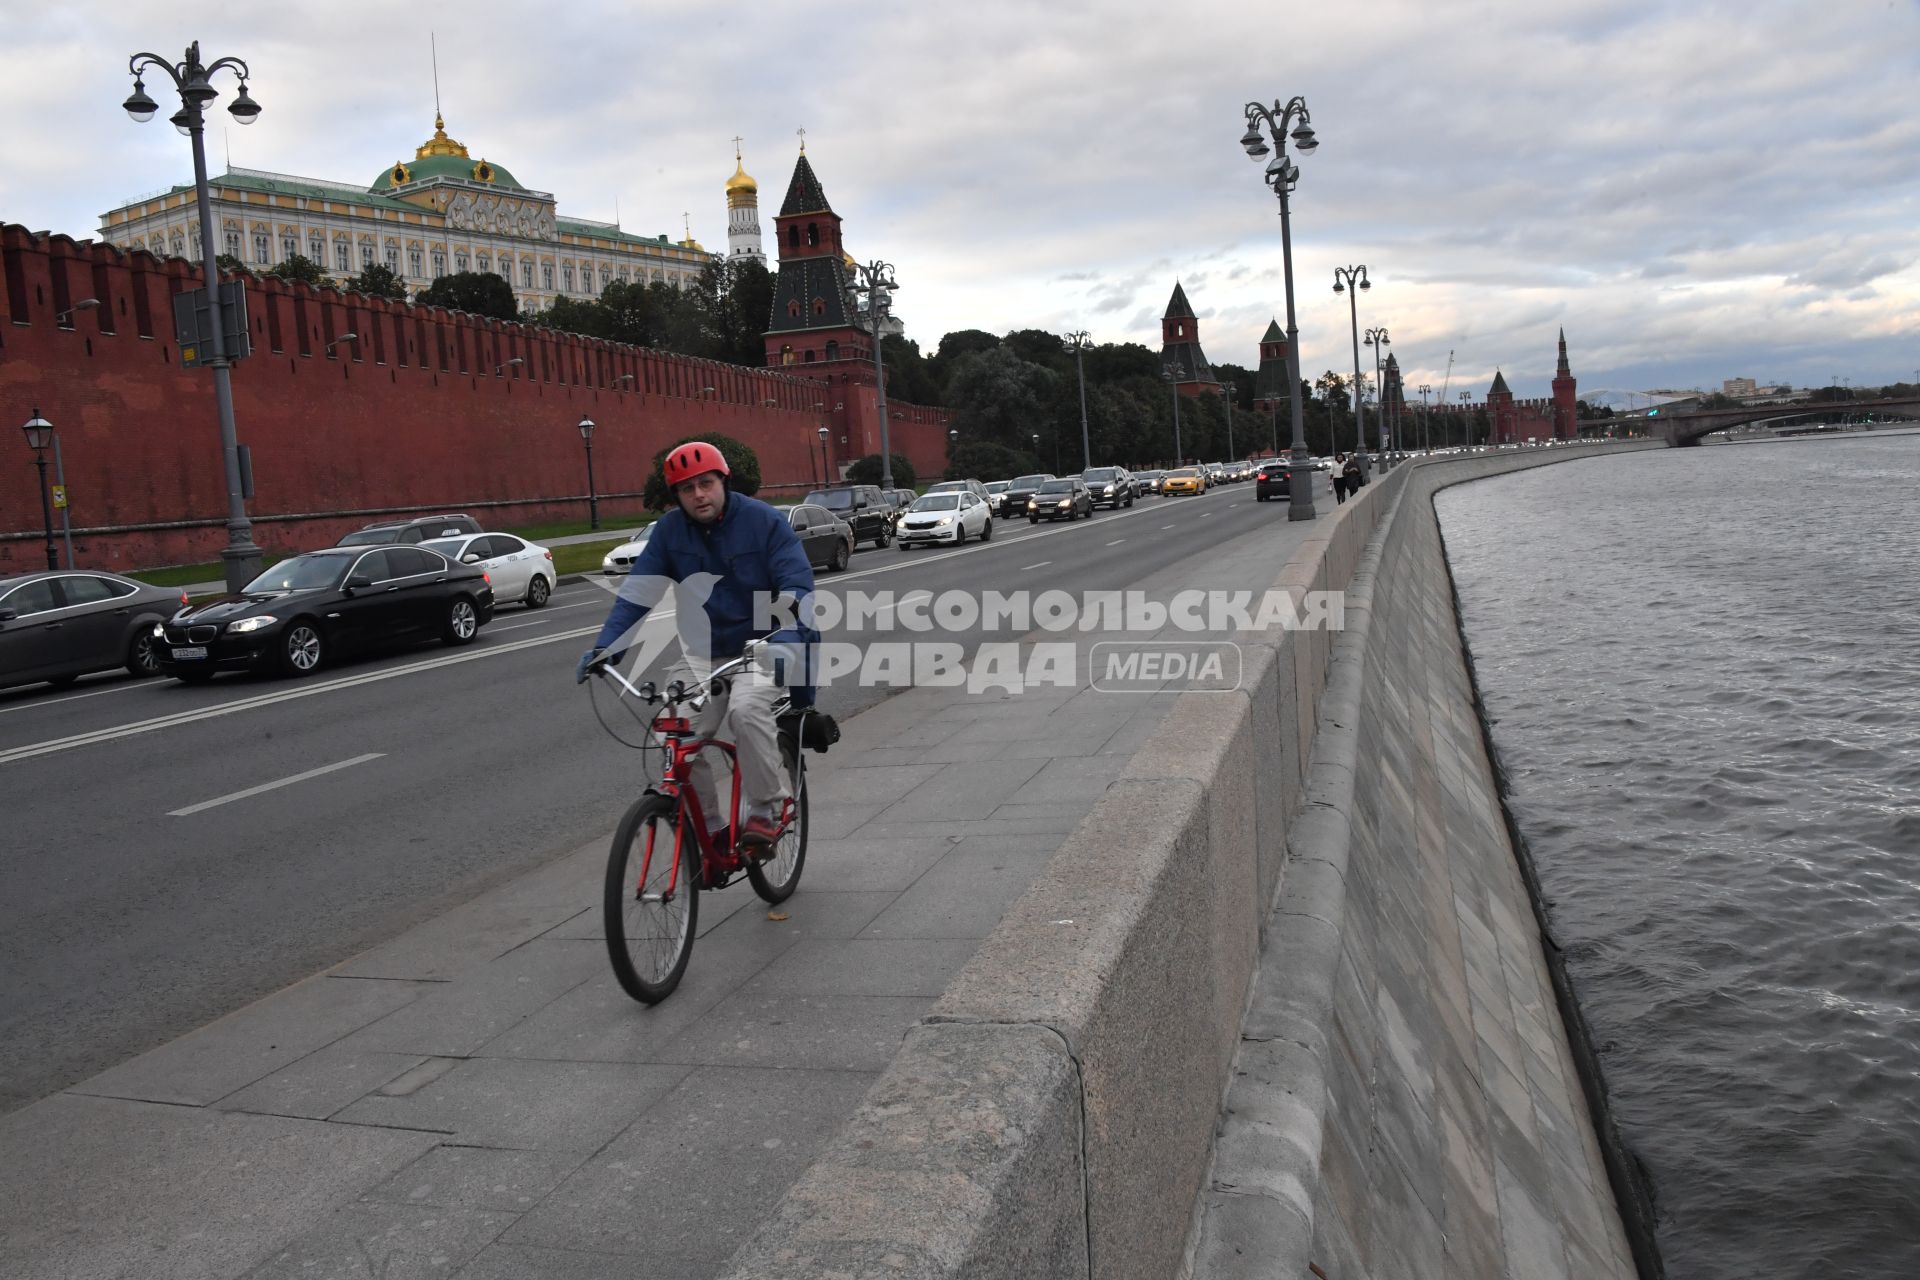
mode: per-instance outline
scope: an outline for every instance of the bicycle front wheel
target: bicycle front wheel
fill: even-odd
[[[617,828],[610,852],[605,885],[604,930],[613,971],[622,988],[635,999],[651,1006],[669,996],[683,977],[695,936],[698,908],[699,854],[692,832],[681,842],[676,802],[666,796],[648,794],[629,808]]]

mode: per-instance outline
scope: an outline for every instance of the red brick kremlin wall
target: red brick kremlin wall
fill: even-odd
[[[232,371],[238,437],[253,455],[255,541],[279,550],[330,544],[345,532],[377,519],[444,510],[468,510],[486,527],[586,516],[588,486],[579,418],[593,418],[595,487],[608,507],[635,511],[655,452],[679,437],[717,431],[741,440],[758,452],[766,498],[793,497],[822,478],[819,426],[828,426],[831,468],[879,450],[872,376],[843,371],[817,378],[731,365],[268,278],[245,280],[253,353]],[[38,475],[19,427],[36,407],[59,431],[79,564],[123,568],[212,560],[226,542],[223,468],[210,370],[180,368],[170,297],[200,284],[192,264],[0,223],[0,568],[0,576],[45,564]],[[948,413],[939,409],[890,402],[892,446],[926,476],[945,468]],[[57,315],[87,297],[102,304],[56,322]],[[325,348],[348,331],[359,340]]]

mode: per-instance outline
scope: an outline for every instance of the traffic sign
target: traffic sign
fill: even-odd
[[[67,506],[67,491],[66,486],[59,484],[51,485],[51,503],[53,508],[64,510]]]
[[[213,353],[213,333],[208,295],[206,289],[193,289],[173,295],[173,305],[176,335],[183,367],[192,368],[209,364]],[[230,363],[246,357],[250,352],[250,345],[245,290],[241,280],[221,281],[219,298],[227,358]]]

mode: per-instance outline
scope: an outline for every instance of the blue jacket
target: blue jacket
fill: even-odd
[[[681,583],[704,572],[719,579],[703,607],[711,627],[711,660],[722,661],[739,656],[748,640],[770,633],[771,627],[754,628],[754,601],[786,593],[810,606],[815,579],[803,546],[783,513],[751,496],[729,492],[721,519],[713,526],[699,526],[676,506],[657,521],[648,542],[630,568],[630,578],[662,578]],[[601,650],[617,643],[648,611],[644,593],[622,590],[594,644]],[[810,645],[818,641],[818,633],[806,625],[781,635]],[[810,705],[813,689],[796,685],[792,690],[796,704]]]

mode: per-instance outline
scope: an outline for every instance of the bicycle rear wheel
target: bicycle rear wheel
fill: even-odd
[[[805,861],[808,829],[808,798],[804,762],[793,743],[783,735],[781,743],[782,764],[794,802],[794,819],[765,858],[749,862],[747,868],[748,878],[757,895],[770,904],[782,903],[796,890]]]
[[[609,857],[604,897],[604,929],[613,971],[622,988],[636,1000],[653,1005],[671,994],[683,975],[694,942],[698,910],[699,853],[691,832],[680,846],[677,871],[675,853],[679,827],[676,803],[664,795],[647,795],[630,807],[616,830]]]

